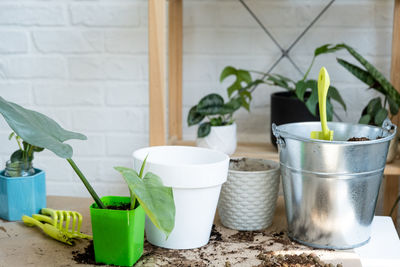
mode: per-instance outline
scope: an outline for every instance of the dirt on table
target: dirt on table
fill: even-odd
[[[101,263],[96,263],[95,258],[93,241],[91,240],[89,243],[87,247],[85,247],[83,252],[77,251],[72,251],[73,259],[76,263],[84,264],[97,265],[105,265]]]
[[[181,250],[167,249],[155,246],[145,240],[143,255],[134,266],[175,266],[179,267],[194,266],[202,267],[211,266],[255,266],[259,267],[274,266],[300,267],[304,266],[327,267],[340,267],[340,261],[335,261],[334,264],[323,261],[323,257],[324,253],[331,253],[327,250],[317,250],[297,243],[290,240],[286,231],[270,231],[266,230],[258,231],[239,231],[225,228],[219,225],[213,225],[209,243],[203,247],[192,249]],[[78,251],[73,252],[73,258],[76,263],[92,265],[103,265],[95,263],[93,242],[89,242],[88,245],[82,252]]]
[[[275,254],[271,251],[266,251],[268,252],[261,253],[256,257],[262,261],[262,263],[256,267],[276,267],[280,266],[285,267],[342,267],[344,266],[341,264],[335,264],[323,262],[317,255],[313,253],[309,254],[305,253],[299,254]]]

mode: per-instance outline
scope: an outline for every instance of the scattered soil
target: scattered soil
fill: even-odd
[[[273,169],[273,166],[269,165],[269,164],[262,160],[249,158],[240,158],[238,159],[231,159],[229,168],[230,170],[239,171],[264,171],[268,170]]]
[[[130,205],[131,207],[130,203],[121,203],[117,205],[110,205],[106,206],[107,209],[116,210],[130,210]]]
[[[282,230],[281,232],[277,233],[276,232],[271,234],[272,236],[272,241],[275,243],[279,243],[285,246],[289,246],[294,244],[293,243]]]
[[[103,265],[105,264],[97,263],[96,264],[95,258],[93,241],[91,240],[90,239],[89,244],[84,250],[84,252],[76,251],[72,251],[73,259],[76,263],[84,264],[99,265]]]
[[[235,241],[236,241],[243,242],[241,241],[249,242],[253,242],[254,240],[254,236],[258,234],[258,232],[248,231],[239,231],[239,232],[228,237],[231,239]]]
[[[326,263],[320,260],[320,259],[317,255],[313,253],[309,254],[304,253],[299,255],[291,255],[287,254],[287,255],[280,254],[276,255],[271,251],[266,251],[268,252],[261,253],[256,257],[263,262],[256,267],[273,267],[277,266],[290,267],[335,267],[335,265]],[[342,267],[342,264],[337,264],[336,267]]]
[[[210,241],[216,241],[218,242],[223,241],[222,236],[222,235],[216,228],[215,224],[213,224],[210,237]]]
[[[349,138],[347,141],[351,142],[352,141],[369,141],[370,139],[366,137],[351,137],[353,138]]]

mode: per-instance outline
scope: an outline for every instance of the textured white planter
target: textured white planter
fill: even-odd
[[[235,167],[233,161],[242,159],[240,158],[231,160],[229,169],[227,182],[222,187],[221,193],[218,206],[218,211],[221,222],[224,226],[233,229],[249,231],[260,230],[268,227],[272,222],[276,204],[279,189],[280,177],[279,163],[273,161],[260,159],[244,158],[247,166],[252,165],[257,171],[248,170],[243,171],[242,165]]]
[[[228,155],[231,155],[236,151],[237,141],[236,131],[237,127],[235,122],[233,124],[225,126],[215,126],[211,127],[211,131],[209,135],[203,138],[197,138],[196,142],[198,147],[203,147],[212,149],[220,151]]]
[[[157,146],[137,150],[133,153],[135,170],[139,171],[145,157],[148,155],[145,172],[150,171],[158,175],[166,186],[171,186],[173,189],[174,199],[176,208],[175,223],[175,227],[166,241],[165,235],[152,224],[150,220],[146,219],[146,236],[148,241],[154,245],[167,248],[176,249],[188,249],[200,247],[208,243],[220,192],[222,183],[226,182],[229,163],[229,157],[223,153],[213,150],[195,147],[175,146]]]

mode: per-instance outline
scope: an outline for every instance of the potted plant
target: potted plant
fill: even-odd
[[[249,111],[250,109],[250,103],[252,98],[250,89],[254,86],[262,82],[261,80],[252,81],[249,71],[235,68],[231,66],[227,66],[223,70],[220,76],[221,83],[229,76],[234,76],[236,80],[227,88],[228,102],[224,101],[223,97],[215,93],[210,94],[202,98],[199,103],[191,108],[188,115],[187,122],[189,126],[200,124],[197,131],[197,146],[215,149],[230,155],[235,152],[237,143],[236,132],[236,124],[233,118],[233,114],[242,107]]]
[[[388,116],[390,110],[390,119],[399,112],[400,94],[386,78],[370,63],[351,47],[345,44],[339,44],[335,46],[328,46],[333,51],[341,49],[345,49],[363,66],[360,67],[340,58],[337,58],[337,62],[362,82],[368,86],[367,89],[373,89],[379,92],[382,96],[377,97],[370,100],[363,110],[360,118],[359,123],[372,125],[380,127]],[[397,154],[397,147],[399,139],[399,132],[396,136],[390,143],[389,151],[388,153],[387,162],[392,162]]]
[[[73,150],[71,146],[62,142],[71,139],[87,139],[84,135],[65,130],[52,119],[38,112],[26,109],[14,103],[6,101],[0,96],[0,112],[15,134],[32,146],[48,149],[60,157],[66,159],[89,191],[95,202],[91,207],[91,216],[94,220],[93,227],[94,242],[96,259],[104,263],[131,266],[140,256],[143,249],[143,225],[143,213],[147,213],[150,220],[168,236],[174,225],[175,208],[171,189],[162,186],[160,178],[150,172],[143,176],[143,170],[138,174],[131,169],[120,167],[115,168],[123,175],[128,184],[131,194],[131,198],[107,197],[100,199],[84,175],[72,159]],[[124,205],[127,210],[110,210]],[[121,237],[120,232],[126,233],[130,237]],[[115,240],[113,246],[108,245],[110,240]],[[103,240],[104,235],[109,239]],[[122,250],[125,255],[120,255]]]
[[[0,172],[0,194],[1,198],[0,213],[0,218],[10,221],[22,220],[21,219],[23,215],[31,215],[40,211],[41,209],[46,207],[46,196],[45,173],[44,171],[33,167],[32,163],[34,152],[39,152],[43,150],[42,148],[34,146],[22,140],[19,136],[12,132],[9,137],[10,140],[14,138],[17,142],[19,149],[14,152],[6,163],[6,166],[4,170]]]
[[[175,208],[172,188],[163,186],[161,179],[153,173],[148,172],[143,176],[143,172],[146,160],[144,160],[139,174],[130,168],[122,167],[115,167],[116,170],[120,172],[128,185],[130,193],[130,197],[107,196],[100,199],[108,207],[105,209],[100,209],[95,202],[90,206],[90,210],[92,226],[95,255],[96,262],[124,266],[132,266],[141,256],[143,252],[145,221],[145,213],[153,224],[164,234],[163,238],[167,239],[174,227],[175,215]]]
[[[307,78],[312,68],[316,58],[320,55],[333,52],[340,48],[324,45],[315,49],[312,61],[305,74],[301,80],[295,81],[289,78],[279,74],[270,74],[258,71],[237,70],[232,67],[227,67],[221,75],[221,79],[227,77],[227,73],[242,77],[241,79],[237,78],[233,85],[228,88],[228,96],[230,91],[234,90],[243,94],[251,100],[251,93],[256,89],[259,84],[266,84],[279,87],[287,91],[278,92],[271,94],[271,124],[279,125],[292,122],[313,121],[319,120],[317,107],[318,99],[317,80]],[[331,100],[338,102],[346,111],[346,105],[338,90],[334,86],[330,86],[327,98],[327,117],[328,121],[332,120],[334,112]],[[197,110],[196,106],[191,109],[192,115],[191,119],[199,118],[203,119],[200,112],[194,113]],[[262,78],[253,81],[250,73],[260,74]],[[276,139],[271,130],[271,142],[276,146]],[[191,125],[189,119],[187,124]],[[209,126],[203,126],[204,128]]]
[[[254,231],[264,229],[271,225],[274,214],[279,188],[280,178],[279,163],[270,160],[251,158],[235,158],[230,160],[227,182],[223,184],[218,204],[218,213],[222,224],[229,228],[244,231]]]
[[[274,122],[277,125],[294,122],[311,121],[318,121],[319,119],[318,111],[317,107],[318,103],[318,96],[317,81],[314,79],[308,79],[308,76],[314,64],[316,58],[321,55],[335,51],[335,49],[327,45],[323,45],[315,49],[311,63],[302,79],[295,81],[282,75],[276,74],[268,74],[262,73],[266,80],[266,83],[287,90],[282,92],[278,92],[271,94],[271,126]],[[333,110],[332,100],[338,102],[346,111],[346,105],[344,101],[336,87],[330,85],[327,97],[327,120],[330,121],[333,119],[334,109]],[[276,139],[272,132],[272,126],[271,128],[271,142],[276,146]]]

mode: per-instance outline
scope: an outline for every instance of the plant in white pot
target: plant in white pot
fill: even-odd
[[[122,174],[129,186],[131,197],[118,197],[110,196],[100,199],[84,175],[72,159],[73,150],[71,146],[62,142],[72,138],[84,140],[87,136],[65,130],[52,119],[38,112],[26,109],[14,103],[7,101],[0,97],[0,112],[8,124],[16,134],[30,145],[50,150],[60,157],[66,159],[79,177],[95,201],[91,206],[92,227],[96,261],[103,263],[130,266],[134,264],[142,254],[144,233],[144,212],[162,232],[165,239],[172,230],[174,226],[175,207],[171,188],[164,187],[159,177],[151,173],[146,173],[143,177],[143,170],[138,173],[128,168],[119,167],[115,168]],[[112,240],[113,245],[109,246]]]
[[[236,80],[227,88],[228,100],[226,103],[221,95],[214,93],[207,95],[200,100],[199,103],[191,108],[188,115],[187,122],[189,126],[200,124],[197,131],[197,146],[215,149],[230,155],[234,153],[237,145],[236,128],[236,124],[233,118],[233,114],[242,107],[249,111],[252,97],[250,89],[263,81],[259,80],[252,80],[250,73],[247,71],[229,66],[224,68],[220,76],[220,82],[224,81],[228,76],[234,76]]]

